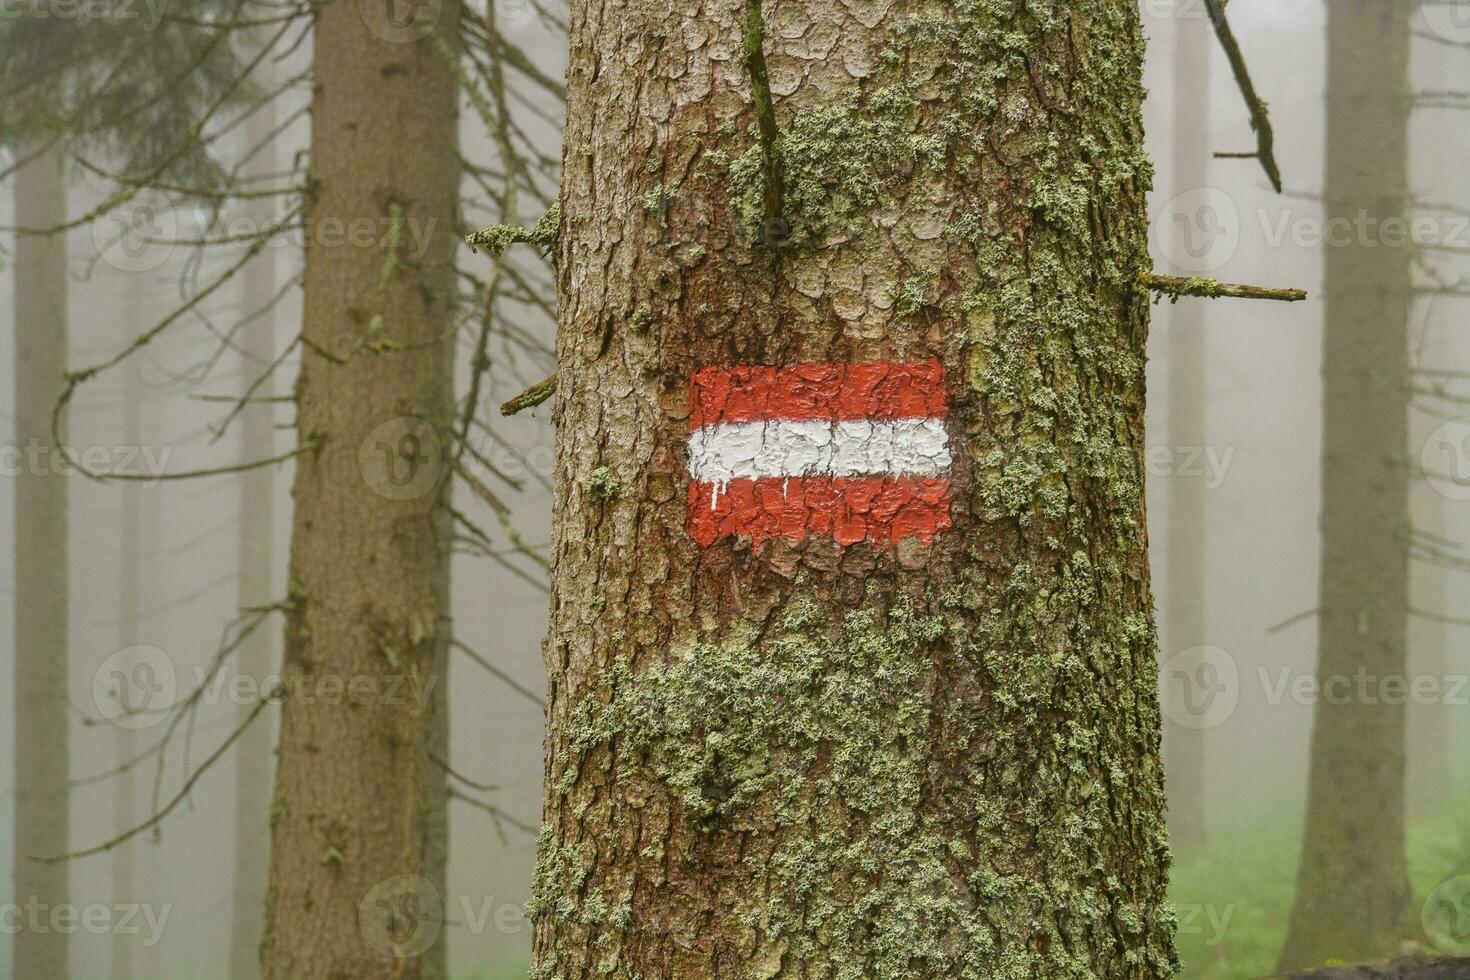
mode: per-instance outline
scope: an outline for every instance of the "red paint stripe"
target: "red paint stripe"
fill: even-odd
[[[818,420],[944,418],[949,400],[942,367],[936,360],[914,363],[808,364],[782,368],[757,367],[705,368],[693,373],[691,389],[691,424],[695,429],[717,424],[765,420]]]
[[[778,537],[800,540],[809,534],[831,536],[843,547],[865,540],[885,546],[911,536],[929,543],[938,532],[950,527],[951,484],[948,478],[891,477],[850,479],[805,477],[785,479],[734,480],[717,494],[713,484],[691,482],[689,490],[689,530],[692,538],[703,547],[727,536],[750,537],[756,546]]]

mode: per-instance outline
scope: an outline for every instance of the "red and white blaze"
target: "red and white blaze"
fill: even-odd
[[[949,526],[951,456],[945,422],[949,397],[940,363],[810,364],[784,368],[746,367],[701,369],[692,376],[691,433],[688,446],[690,534],[702,547],[730,536],[748,537],[757,545],[777,537],[800,539],[810,534],[831,536],[843,547],[865,540],[886,546],[908,536],[927,541]]]

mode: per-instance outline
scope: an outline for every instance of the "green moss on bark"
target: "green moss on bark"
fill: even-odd
[[[1086,692],[1085,658],[1068,652],[1007,662],[987,655],[986,634],[976,637],[965,627],[963,590],[956,589],[919,607],[904,599],[884,611],[875,602],[832,623],[816,604],[799,598],[777,616],[778,634],[754,645],[749,638],[696,646],[639,676],[620,660],[600,680],[611,701],[588,697],[575,706],[557,768],[567,775],[560,793],[571,794],[577,773],[616,769],[622,781],[662,785],[678,800],[679,817],[705,838],[756,833],[773,835],[776,845],[747,864],[749,886],[718,926],[744,934],[752,963],[773,966],[824,960],[837,980],[942,976],[984,980],[1094,977],[1088,951],[1098,929],[1119,935],[1148,976],[1172,970],[1172,917],[1149,904],[1121,901],[1106,886],[1073,888],[1093,864],[1092,837],[1110,805],[1110,788],[1069,759],[1112,757],[1111,778],[1126,783],[1127,747],[1107,745],[1102,731],[1077,723],[1063,728],[1033,761],[1057,791],[1011,810],[990,804],[974,824],[959,829],[943,818],[955,800],[936,807],[928,773],[948,754],[972,751],[1007,731],[1026,739],[1026,729],[998,727],[985,714],[935,719],[932,658],[943,647],[994,670],[1000,715],[1035,716],[1066,678]],[[593,842],[564,847],[543,838],[531,916],[563,918],[597,931],[625,931],[633,914],[625,895],[615,902],[590,882]],[[1071,798],[1076,805],[1050,847],[1055,882],[1006,870],[1002,843],[1024,826],[1052,834],[1056,819],[1042,799]],[[1153,632],[1140,616],[1105,641],[1150,649]],[[1010,766],[995,773],[1001,787],[1025,785],[1039,775]],[[1018,624],[994,622],[989,639],[1012,639]],[[1140,840],[1154,850],[1164,847],[1159,827]],[[1087,602],[1087,588],[1078,585],[1067,598]],[[1078,575],[1089,575],[1086,557],[1077,555]],[[1037,945],[1039,933],[1044,955],[1021,952]],[[1091,710],[1106,711],[1094,692]],[[552,960],[544,976],[559,976]],[[615,825],[605,839],[623,836]]]

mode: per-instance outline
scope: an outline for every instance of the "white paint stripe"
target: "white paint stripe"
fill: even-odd
[[[689,470],[694,481],[722,485],[734,479],[813,476],[848,477],[883,475],[929,477],[944,475],[951,463],[946,430],[940,418],[888,420],[813,421],[778,420],[721,424],[693,431],[689,443]]]

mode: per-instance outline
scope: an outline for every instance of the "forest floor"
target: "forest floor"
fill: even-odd
[[[1215,836],[1205,853],[1176,858],[1169,895],[1179,913],[1178,945],[1184,966],[1180,980],[1255,980],[1272,976],[1276,958],[1284,942],[1293,897],[1301,834],[1301,813],[1288,812]],[[1434,812],[1412,821],[1408,831],[1408,856],[1417,924],[1419,905],[1443,881],[1470,872],[1470,786],[1462,786],[1444,798]],[[1434,972],[1410,961],[1376,967],[1302,974],[1311,980],[1468,980],[1470,967],[1458,963]],[[1421,935],[1409,937],[1427,954],[1464,954],[1464,949],[1434,950]]]
[[[1466,980],[1470,975],[1470,959],[1461,958],[1449,959],[1427,959],[1418,957],[1374,964],[1329,968],[1291,975],[1281,980]]]

